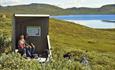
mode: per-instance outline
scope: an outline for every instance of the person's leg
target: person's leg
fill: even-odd
[[[26,48],[23,48],[23,54],[26,54]]]
[[[23,57],[27,57],[26,50],[26,48],[21,49],[23,50]]]
[[[33,46],[31,49],[31,54],[35,54],[35,48]]]
[[[32,42],[31,44],[31,53],[34,54],[35,54],[35,46]]]
[[[32,47],[31,50],[32,58],[37,58],[38,56],[35,52],[35,47]]]
[[[25,54],[23,52],[23,49],[19,48],[17,49],[20,51],[18,51],[21,55]]]
[[[31,57],[31,50],[28,46],[28,48],[26,48],[26,51],[27,57]]]
[[[31,52],[32,58],[34,58],[35,52],[35,46],[32,42],[31,45]]]

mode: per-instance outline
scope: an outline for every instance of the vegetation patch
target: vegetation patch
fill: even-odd
[[[50,61],[45,63],[40,63],[37,61],[33,59],[30,61],[20,56],[20,54],[12,52],[11,51],[11,44],[12,18],[13,17],[9,16],[3,17],[3,15],[0,19],[0,34],[1,32],[0,39],[0,48],[4,48],[4,51],[0,53],[0,70],[26,70],[24,69],[31,70],[70,70],[114,70],[115,68],[115,62],[114,64],[115,58],[115,37],[115,29],[109,30],[99,30],[86,27],[71,22],[61,21],[63,20],[50,19],[49,30],[50,39],[52,48],[52,57]],[[87,58],[88,63],[86,64],[82,63],[82,59],[85,55],[86,60]],[[69,59],[64,57],[65,54],[69,54],[71,56]]]

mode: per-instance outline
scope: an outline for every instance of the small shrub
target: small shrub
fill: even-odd
[[[5,53],[1,55],[3,56],[0,57],[0,70],[40,70],[40,64],[36,61],[33,60],[29,61],[26,59],[20,56],[22,55],[15,53],[11,53],[7,55]]]
[[[10,47],[11,45],[11,39],[6,36],[2,34],[0,36],[0,53],[1,53],[5,52],[6,48]]]

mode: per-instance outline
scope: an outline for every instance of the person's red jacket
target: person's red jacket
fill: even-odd
[[[18,47],[22,49],[25,47],[25,44],[19,44],[19,46]]]

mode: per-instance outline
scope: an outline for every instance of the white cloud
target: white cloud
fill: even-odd
[[[115,4],[115,0],[4,0],[0,0],[1,1],[0,4],[1,5],[7,6],[8,5],[17,5],[22,4],[35,3],[43,3],[50,4],[65,8],[70,7],[101,7],[102,5],[109,4]]]
[[[59,4],[59,6],[64,8],[71,7],[92,7],[95,8],[93,7],[97,8],[95,7],[100,7],[107,4],[115,4],[115,0],[69,0],[64,2],[63,2]]]
[[[1,0],[0,3],[0,5],[4,6],[15,5],[26,4],[24,1],[25,0]]]
[[[84,2],[83,0],[79,6],[82,7],[80,6],[93,7],[100,7],[107,4],[115,4],[115,0],[84,0]]]

